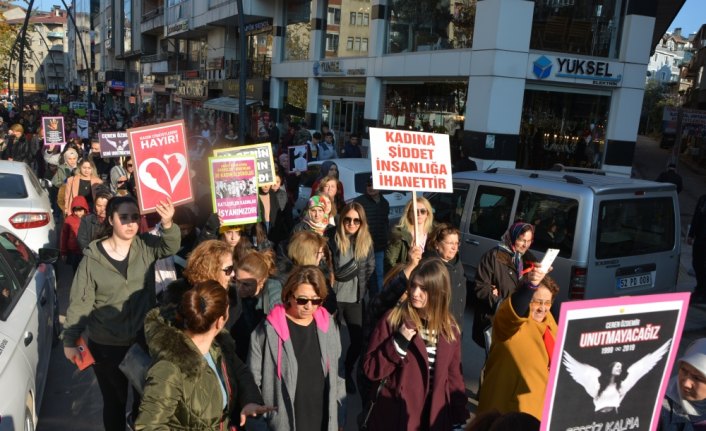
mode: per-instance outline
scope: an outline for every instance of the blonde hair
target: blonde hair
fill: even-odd
[[[91,177],[94,178],[100,178],[97,173],[97,169],[93,161],[88,157],[84,158],[82,158],[78,160],[74,174],[74,176],[80,176],[81,174],[80,170],[81,166],[85,163],[89,163],[91,167],[92,171],[91,172]]]
[[[317,256],[320,248],[324,248],[324,252],[328,248],[325,238],[313,232],[307,231],[299,231],[292,235],[288,246],[287,255],[295,265],[317,265]]]
[[[370,235],[365,211],[361,204],[357,202],[351,202],[344,207],[341,212],[341,217],[336,228],[335,242],[342,254],[346,254],[350,251],[351,243],[349,236],[345,230],[343,219],[351,210],[357,212],[361,222],[358,230],[355,235],[354,258],[358,261],[362,261],[366,259],[373,246],[373,242]]]
[[[426,329],[438,336],[442,336],[449,341],[455,341],[459,328],[457,323],[449,310],[449,306],[451,294],[450,277],[446,266],[441,259],[437,258],[423,260],[409,276],[408,289],[417,284],[427,292],[427,302],[425,308]],[[395,307],[387,319],[395,332],[406,322],[413,322],[417,330],[423,329],[424,325],[417,309],[413,307],[408,298]]]
[[[264,281],[268,278],[276,273],[276,269],[273,254],[271,251],[260,251],[252,250],[239,260],[237,264],[237,270],[241,270],[251,274],[259,281]]]
[[[397,226],[411,233],[414,233],[414,214],[412,213],[414,209],[412,200],[410,200],[405,207],[403,211],[403,215],[398,222]],[[417,199],[417,205],[421,204],[427,211],[427,217],[423,227],[425,233],[428,233],[431,229],[434,222],[432,208],[430,203],[426,198],[419,196]]]

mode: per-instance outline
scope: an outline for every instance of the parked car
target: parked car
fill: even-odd
[[[0,219],[0,223],[12,232],[36,252],[43,247],[56,247],[58,235],[52,214],[52,210],[49,198],[49,191],[50,184],[45,180],[40,181],[30,167],[22,162],[0,161],[0,213],[4,215]]]
[[[372,174],[372,167],[369,159],[354,158],[354,159],[331,159],[339,168],[339,179],[343,185],[345,202],[347,203],[366,192],[367,183]],[[320,166],[325,161],[314,161],[308,163],[308,171],[302,174],[299,189],[299,197],[294,206],[293,213],[296,220],[304,209],[311,194],[311,187],[319,176]],[[411,198],[411,192],[404,193],[396,191],[383,191],[382,195],[388,200],[390,207],[390,222],[395,223],[399,220],[406,204]]]
[[[515,221],[522,220],[535,225],[535,237],[530,249],[540,260],[548,248],[559,248],[559,254],[553,264],[552,276],[560,286],[558,300],[599,298],[674,291],[678,275],[681,248],[680,233],[680,215],[676,189],[673,184],[640,180],[616,176],[576,173],[503,169],[494,169],[484,172],[476,171],[453,174],[453,193],[430,193],[426,195],[435,211],[435,220],[449,222],[460,228],[461,236],[460,254],[468,280],[473,280],[481,255],[497,245],[506,229]]]
[[[58,257],[58,250],[41,248],[37,254],[8,229],[0,227],[0,387],[6,391],[0,398],[0,430],[34,430],[41,404],[48,371],[53,341],[58,340],[59,327],[56,294],[56,279],[52,264]]]

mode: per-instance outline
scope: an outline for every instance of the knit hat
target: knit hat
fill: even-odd
[[[315,195],[309,199],[307,206],[307,210],[310,209],[317,207],[321,208],[325,210],[325,205],[323,201],[322,202],[322,197],[318,195]]]
[[[700,338],[690,344],[685,353],[680,359],[680,361],[685,362],[697,369],[701,373],[706,376],[706,338]]]

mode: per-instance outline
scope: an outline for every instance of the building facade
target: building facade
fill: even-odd
[[[41,11],[33,12],[29,21],[27,33],[28,50],[26,52],[23,89],[28,93],[51,93],[56,94],[65,91],[68,77],[67,64],[68,49],[67,44],[67,13],[55,5],[51,11]],[[2,13],[7,23],[19,29],[23,24],[26,10],[19,7],[13,7]],[[15,77],[19,77],[19,64],[18,59],[13,59],[11,68]],[[14,94],[18,91],[19,85],[13,78],[10,83],[10,91]]]
[[[269,117],[281,124],[300,119],[313,129],[327,123],[341,147],[351,134],[361,134],[367,147],[368,127],[385,127],[432,131],[450,134],[455,149],[463,148],[482,169],[499,166],[545,168],[556,162],[577,166],[599,167],[607,171],[630,175],[647,68],[651,51],[685,0],[550,0],[539,2],[519,0],[304,0],[243,0],[244,33],[239,33],[237,2],[224,0],[147,0],[143,2],[105,0],[120,10],[121,25],[112,26],[114,40],[123,44],[116,57],[124,62],[125,90],[131,92],[137,110],[150,110],[164,118],[182,114],[191,128],[206,127],[221,129],[240,120],[233,102],[240,90],[238,83],[240,61],[246,61],[247,84],[245,90],[252,107],[244,118],[253,137],[258,138]],[[245,50],[240,49],[241,36],[246,39]]]

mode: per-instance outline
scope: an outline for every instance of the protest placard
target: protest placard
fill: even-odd
[[[95,124],[97,124],[100,120],[100,111],[96,109],[90,109],[89,112],[89,119],[90,123]]]
[[[660,409],[683,330],[688,304],[689,293],[674,293],[569,302],[562,303],[556,343],[553,353],[541,427],[541,431],[558,430],[567,431],[590,430],[602,431],[619,430],[656,430]]]
[[[64,117],[42,117],[42,125],[44,142],[44,146],[55,145],[64,145],[66,142],[65,136],[64,121]]]
[[[127,132],[130,149],[136,169],[136,183],[140,208],[143,213],[154,212],[157,204],[169,197],[175,205],[191,202],[193,198],[189,170],[183,120],[159,124],[130,129]]]
[[[373,183],[375,189],[383,190],[443,192],[453,193],[449,135],[399,130],[370,128],[370,157],[372,165]]]
[[[130,151],[127,132],[120,131],[116,132],[111,132],[99,133],[99,140],[101,153],[101,157],[108,158],[113,158],[125,156],[130,156]]]
[[[85,119],[79,119],[81,118],[77,119],[76,120],[78,136],[82,139],[88,139],[89,137],[89,130],[88,132],[89,125],[89,121]]]
[[[214,157],[236,156],[243,157],[252,157],[256,159],[258,176],[258,186],[274,185],[275,181],[275,166],[273,158],[271,143],[261,143],[252,145],[214,150]]]
[[[307,145],[300,145],[298,146],[291,146],[288,148],[289,172],[303,172],[307,171],[308,167],[308,162]]]
[[[221,218],[223,225],[237,225],[257,222],[258,213],[257,170],[257,158],[251,157],[229,156],[231,157],[213,157],[209,158],[211,185],[214,212]]]

